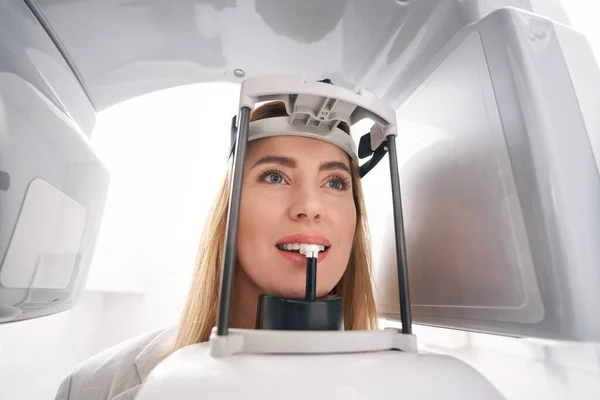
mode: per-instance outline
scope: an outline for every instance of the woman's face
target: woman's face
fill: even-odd
[[[245,164],[240,212],[237,255],[239,264],[245,273],[262,293],[292,298],[303,298],[305,294],[306,258],[295,251],[282,248],[283,244],[289,245],[305,243],[325,246],[325,251],[319,253],[317,268],[317,297],[325,296],[340,280],[348,264],[356,225],[356,211],[354,201],[349,159],[346,153],[336,146],[317,139],[291,136],[277,136],[257,140],[249,143]]]

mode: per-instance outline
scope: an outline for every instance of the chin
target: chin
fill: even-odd
[[[273,260],[266,257],[263,262],[249,266],[247,273],[249,280],[253,282],[260,294],[266,294],[285,298],[303,300],[306,293],[306,269],[290,263],[281,263],[278,259]],[[323,270],[317,277],[317,298],[325,297],[329,294],[337,282],[332,274],[328,274]],[[278,268],[259,268],[259,265],[276,265]]]

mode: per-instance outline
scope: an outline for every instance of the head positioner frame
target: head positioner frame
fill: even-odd
[[[371,131],[371,147],[373,151],[377,149],[389,135],[396,135],[396,116],[394,111],[388,104],[364,89],[359,89],[356,93],[334,85],[318,82],[306,82],[302,76],[290,75],[262,77],[248,79],[242,83],[239,109],[246,107],[253,109],[256,103],[277,100],[284,102],[292,123],[304,123],[308,126],[315,126],[323,130],[332,130],[337,127],[340,121],[353,125],[363,119],[368,118],[374,121],[380,128]]]
[[[284,103],[289,117],[270,118],[251,122],[248,141],[270,136],[289,133],[294,135],[316,138],[333,143],[344,150],[355,160],[362,159],[374,155],[360,167],[360,177],[364,177],[383,157],[387,151],[386,136],[397,134],[395,112],[389,105],[364,89],[360,89],[356,92],[334,86],[329,80],[314,82],[306,82],[302,76],[289,75],[250,78],[242,83],[240,102],[240,111],[244,106],[253,109],[256,104],[261,102],[280,101]],[[352,125],[366,117],[375,122],[368,133],[362,136],[358,150],[353,139],[339,128],[340,121]],[[237,136],[236,117],[233,117],[231,128],[231,152],[233,153]]]
[[[348,152],[354,152],[354,158],[363,158],[371,154],[374,162],[363,171],[369,171],[383,156],[385,151],[389,151],[398,266],[398,273],[402,327],[402,334],[412,334],[405,244],[395,139],[397,133],[395,112],[389,105],[365,90],[355,92],[326,83],[305,81],[302,76],[290,75],[249,78],[242,82],[238,116],[239,126],[235,126],[236,118],[232,121],[233,167],[225,243],[225,253],[216,333],[210,338],[215,340],[228,335],[232,288],[236,256],[239,209],[243,176],[243,168],[247,145],[250,138],[250,113],[258,102],[281,101],[285,104],[289,117],[285,117],[287,129],[279,134],[304,135],[295,131],[293,127],[310,127],[310,134],[321,135],[324,140],[338,129],[340,121],[352,125],[366,118],[373,120],[374,124],[369,133],[363,137],[358,153],[355,146],[350,150],[346,144],[333,141]],[[215,347],[221,346],[213,342]]]
[[[310,123],[298,123],[296,120],[298,113],[288,117],[278,117],[266,118],[250,122],[248,140],[250,141],[262,138],[287,134],[318,139],[331,143],[339,147],[343,150],[351,157],[356,160],[358,159],[357,147],[352,137],[342,130],[336,127],[330,129],[326,128],[324,129],[317,125],[311,125]],[[307,118],[307,122],[311,119]]]

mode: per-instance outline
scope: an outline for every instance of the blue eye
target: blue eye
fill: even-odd
[[[331,187],[338,190],[343,189],[343,185],[342,183],[338,181],[333,180],[329,182],[331,183],[330,187]]]
[[[260,174],[259,181],[264,182],[270,184],[286,184],[286,179],[285,181],[284,175],[281,171],[274,169],[269,169]],[[337,191],[344,191],[348,190],[351,186],[351,182],[350,178],[343,176],[332,176],[325,186],[326,187],[333,189]]]
[[[334,189],[336,190],[343,191],[347,190],[350,185],[350,183],[349,179],[345,177],[339,176],[340,177],[335,177],[331,179],[328,183],[329,187]]]
[[[283,175],[280,171],[271,169],[264,171],[259,177],[259,181],[264,182],[271,184],[281,184],[285,183],[285,181]]]
[[[283,178],[282,177],[279,173],[269,173],[271,174],[267,175],[267,178],[270,183],[281,183],[283,182]]]

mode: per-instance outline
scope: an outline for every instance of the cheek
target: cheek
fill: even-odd
[[[338,204],[330,213],[335,236],[335,244],[336,250],[332,255],[331,259],[328,263],[330,274],[330,279],[338,281],[345,271],[351,254],[353,242],[355,234],[357,218],[356,215],[356,210],[353,203],[341,206]]]
[[[247,194],[242,197],[240,208],[240,212],[238,232],[237,257],[240,265],[256,284],[261,280],[261,276],[265,274],[265,263],[269,263],[269,257],[276,240],[278,239],[278,228],[281,224],[283,213],[281,203],[283,202],[268,198],[263,194],[259,196],[254,194],[251,190],[247,190]]]
[[[348,257],[351,249],[355,232],[356,224],[357,220],[356,211],[355,207],[352,205],[339,209],[339,214],[336,223],[336,232],[338,232],[342,247],[348,251]]]
[[[264,196],[257,196],[252,193],[250,193],[242,198],[240,206],[240,217],[239,221],[240,229],[240,235],[243,234],[251,236],[256,236],[257,231],[261,232],[266,229],[275,222],[278,217],[277,203],[264,198]]]

